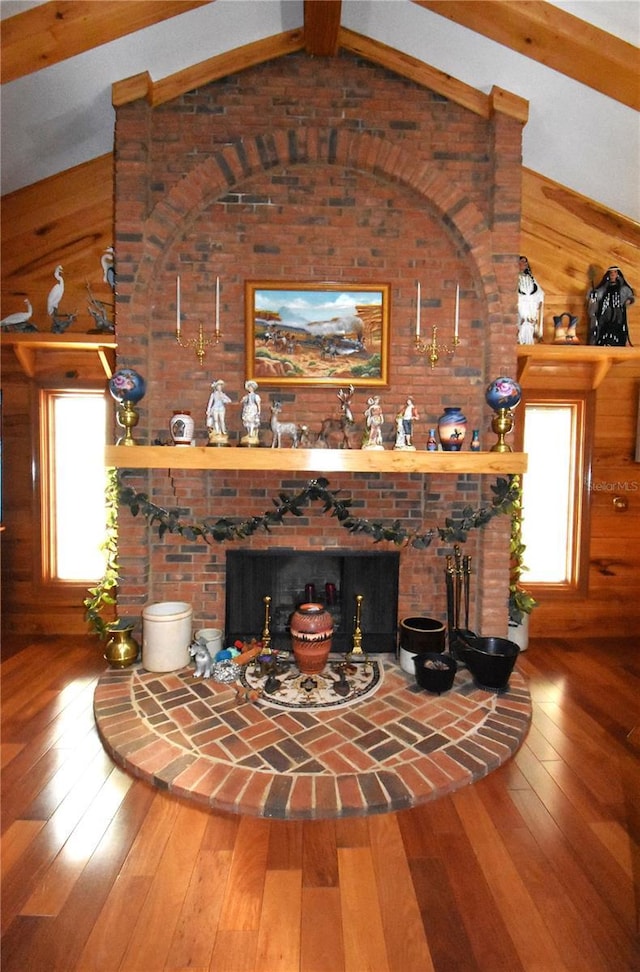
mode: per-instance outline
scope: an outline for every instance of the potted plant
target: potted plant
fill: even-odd
[[[105,493],[106,507],[106,535],[102,547],[105,553],[105,570],[103,576],[96,585],[88,590],[88,596],[84,599],[85,615],[90,630],[105,642],[104,656],[112,668],[122,668],[133,663],[137,659],[139,647],[132,634],[135,624],[133,620],[117,616],[117,603],[116,596],[119,579],[118,552],[118,482],[116,468],[109,468],[107,475],[107,485]]]
[[[516,488],[511,508],[510,561],[510,575],[508,604],[509,626],[509,638],[520,646],[521,650],[526,650],[528,643],[528,626],[529,616],[537,604],[532,594],[521,586],[521,576],[526,570],[524,563],[524,556],[525,546],[522,541],[522,491],[519,477],[514,477]]]
[[[118,489],[117,472],[114,467],[107,470],[107,484],[105,492],[106,512],[106,533],[102,548],[105,553],[105,571],[99,582],[88,590],[88,596],[84,599],[85,615],[90,631],[103,638],[109,634],[112,626],[117,623],[116,612],[116,594],[119,577],[119,571],[117,559],[118,551]],[[105,611],[109,616],[107,620],[102,616]]]

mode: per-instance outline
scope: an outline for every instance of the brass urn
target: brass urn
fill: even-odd
[[[109,626],[110,636],[105,646],[104,657],[111,668],[126,668],[137,660],[139,653],[139,644],[133,636],[134,623],[120,620]]]

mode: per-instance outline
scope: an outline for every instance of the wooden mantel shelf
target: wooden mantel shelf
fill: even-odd
[[[520,345],[517,350],[518,362],[518,381],[526,388],[548,389],[591,390],[596,389],[602,382],[613,365],[632,360],[640,360],[640,349],[632,347],[603,347],[576,345],[537,345]]]
[[[405,474],[410,473],[486,474],[521,474],[527,470],[527,457],[525,453],[461,452],[438,452],[389,450],[381,451],[329,449],[273,449],[266,447],[249,449],[236,447],[220,448],[201,446],[107,446],[105,456],[106,466],[134,469],[193,469],[300,472],[328,473],[332,472]]]
[[[32,379],[36,375],[37,355],[41,353],[64,353],[80,351],[97,354],[107,379],[111,378],[115,367],[115,351],[117,344],[114,336],[106,334],[57,333],[51,332],[13,332],[1,334],[2,346],[13,346],[17,358],[25,374]]]

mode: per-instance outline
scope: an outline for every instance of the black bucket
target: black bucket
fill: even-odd
[[[445,651],[445,626],[440,620],[424,617],[411,617],[400,620],[400,647],[410,654],[439,653]]]
[[[506,690],[520,650],[519,646],[509,640],[498,637],[477,637],[467,642],[464,654],[464,662],[479,686],[491,690]]]

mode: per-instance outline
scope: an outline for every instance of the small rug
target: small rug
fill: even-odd
[[[246,689],[259,692],[258,704],[268,705],[276,708],[311,711],[320,710],[334,710],[363,700],[374,694],[382,683],[384,670],[379,661],[369,659],[345,664],[344,655],[331,658],[322,673],[311,675],[301,674],[292,661],[284,660],[279,671],[273,676],[261,674],[259,666],[251,663],[241,669],[240,681]]]

